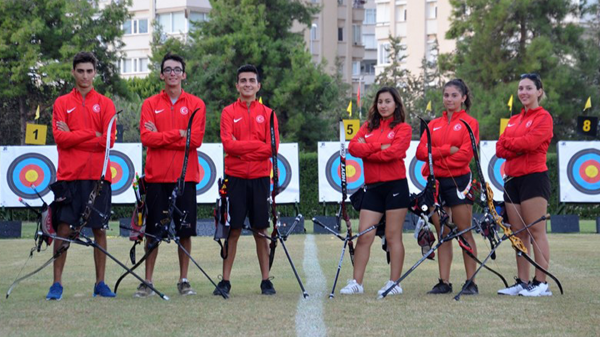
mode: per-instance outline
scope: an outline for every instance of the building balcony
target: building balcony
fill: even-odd
[[[354,7],[352,10],[352,19],[353,23],[358,23],[362,24],[362,23],[364,20],[365,16],[365,12],[364,8],[361,7],[359,8]]]

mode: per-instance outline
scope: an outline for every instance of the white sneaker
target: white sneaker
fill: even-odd
[[[526,288],[529,284],[522,282],[519,278],[515,278],[516,282],[515,284],[507,288],[501,289],[497,291],[497,294],[500,295],[516,296],[519,295],[519,292]]]
[[[378,295],[381,295],[390,288],[392,288],[388,293],[387,295],[395,295],[404,293],[400,285],[395,285],[395,281],[390,280],[386,282],[386,284],[378,291]]]
[[[519,296],[533,297],[548,296],[552,296],[552,293],[548,290],[549,286],[547,282],[545,283],[540,283],[537,285],[533,285],[533,283],[532,283],[518,293]]]
[[[362,294],[364,291],[363,285],[357,283],[356,280],[352,279],[353,280],[348,280],[348,284],[343,288],[340,290],[340,294],[350,295],[351,294]]]

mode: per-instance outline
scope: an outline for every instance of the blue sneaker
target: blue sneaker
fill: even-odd
[[[48,293],[46,297],[46,300],[53,300],[60,301],[62,298],[63,289],[62,285],[58,282],[55,282],[50,288]]]
[[[96,284],[94,288],[93,297],[95,297],[98,295],[102,297],[107,297],[109,298],[116,297],[116,294],[112,292],[108,286],[104,283],[104,281],[99,282],[101,283]]]

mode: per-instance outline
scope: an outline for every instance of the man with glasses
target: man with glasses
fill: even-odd
[[[186,78],[185,63],[182,57],[169,53],[162,59],[160,78],[166,85],[160,93],[145,100],[142,106],[140,122],[141,142],[147,149],[145,171],[146,193],[146,202],[148,209],[146,233],[165,238],[164,224],[169,225],[171,217],[175,224],[176,232],[182,246],[191,253],[191,237],[196,235],[196,185],[199,181],[199,165],[197,149],[201,145],[205,129],[206,112],[204,103],[201,99],[182,90],[182,81]],[[176,198],[176,207],[186,216],[182,216],[176,212],[169,214],[169,201],[182,170],[187,134],[187,127],[192,111],[199,109],[192,123],[188,165],[185,178],[184,194]],[[179,293],[184,296],[196,294],[187,278],[189,258],[180,248],[178,252],[180,277],[177,286]],[[145,263],[146,269],[145,276],[147,282],[152,284],[152,277],[158,252],[158,246],[151,251]],[[155,294],[154,292],[141,283],[133,297],[147,297]],[[147,237],[146,250],[158,243]]]

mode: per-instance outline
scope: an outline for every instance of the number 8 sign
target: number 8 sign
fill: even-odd
[[[577,132],[580,134],[587,136],[596,137],[597,131],[598,121],[598,117],[584,116],[578,116],[577,123]]]

